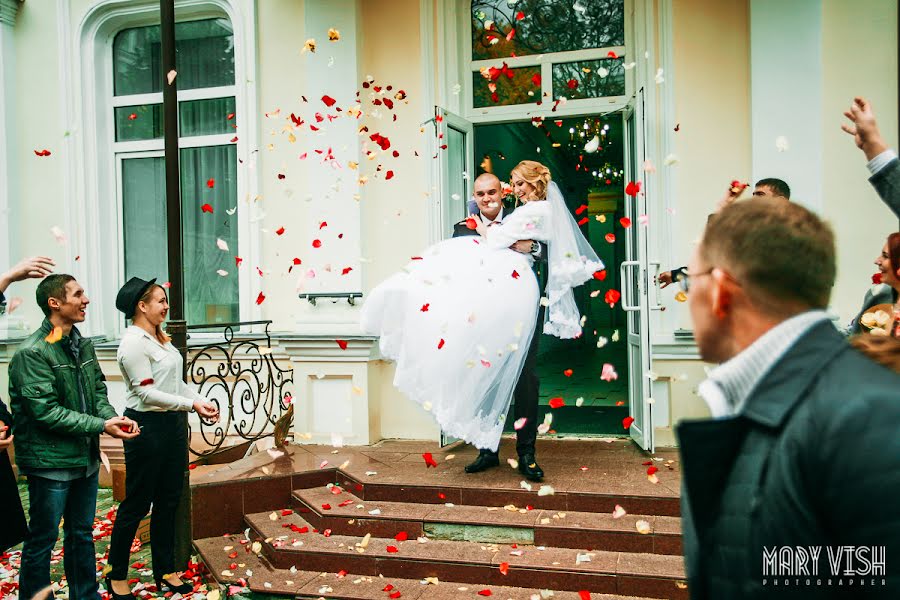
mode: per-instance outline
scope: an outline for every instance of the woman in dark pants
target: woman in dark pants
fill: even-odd
[[[108,563],[110,567],[105,586],[115,600],[132,597],[127,581],[131,545],[140,522],[152,508],[150,531],[153,573],[160,594],[170,591],[184,594],[193,590],[191,584],[182,581],[174,561],[175,512],[180,500],[184,473],[187,466],[188,444],[187,412],[193,410],[206,420],[217,420],[218,408],[183,382],[183,359],[161,328],[169,309],[165,290],[154,282],[132,277],[118,293],[115,306],[133,321],[121,340],[117,358],[127,389],[125,414],[140,425],[142,435],[124,444],[126,467],[126,497],[119,507],[111,538]]]
[[[27,532],[26,520],[19,496],[17,483],[7,451],[13,442],[13,418],[3,401],[0,398],[0,514],[3,518],[3,524],[0,528],[0,554],[22,542]],[[0,315],[6,314],[6,300],[4,293],[11,283],[28,278],[42,278],[51,273],[55,263],[48,257],[34,257],[23,261],[0,276]]]

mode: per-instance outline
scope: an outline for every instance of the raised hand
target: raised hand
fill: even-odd
[[[873,109],[870,103],[862,97],[855,97],[849,110],[843,113],[852,123],[841,123],[841,129],[853,137],[856,144],[866,155],[868,161],[889,148],[881,135],[877,125]]]
[[[51,273],[55,264],[51,258],[41,256],[37,256],[23,260],[9,270],[0,277],[0,291],[3,291],[10,283],[23,280],[29,278],[42,278]]]

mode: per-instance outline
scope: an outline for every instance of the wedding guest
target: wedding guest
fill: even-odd
[[[169,309],[165,290],[152,279],[148,281],[133,277],[117,292],[116,307],[133,321],[120,342],[117,358],[127,390],[125,416],[140,425],[142,436],[124,443],[126,470],[126,497],[119,506],[111,537],[108,563],[111,569],[106,579],[106,588],[114,600],[133,597],[127,578],[132,542],[139,524],[153,506],[150,528],[150,543],[154,578],[160,594],[171,592],[185,594],[193,591],[193,585],[182,580],[174,555],[176,512],[181,496],[188,455],[188,436],[187,413],[194,410],[204,419],[215,421],[218,417],[218,408],[183,382],[183,359],[162,328]]]
[[[756,182],[752,195],[754,199],[767,198],[772,198],[789,201],[791,196],[790,186],[785,181],[775,178],[764,178]],[[732,182],[721,199],[716,203],[716,213],[735,202],[747,186],[738,182]],[[683,281],[687,267],[685,266],[673,270],[660,272],[657,278],[661,290],[673,283]]]
[[[0,530],[0,554],[25,540],[27,528],[24,512],[20,500],[15,476],[7,452],[13,443],[13,417],[0,397],[0,515],[4,516],[4,525]],[[55,264],[52,259],[45,257],[34,257],[22,261],[7,272],[0,275],[0,315],[5,314],[7,303],[4,293],[11,283],[30,278],[42,278],[51,273]]]
[[[888,285],[893,290],[892,298],[891,325],[889,331],[890,336],[900,338],[900,291],[900,232],[896,232],[889,235],[880,255],[876,258],[875,263],[878,267],[882,276],[882,282]]]
[[[100,452],[99,433],[127,440],[139,436],[136,424],[128,418],[118,416],[108,401],[105,381],[91,340],[82,336],[75,325],[84,321],[89,300],[75,278],[66,274],[53,274],[45,277],[37,286],[36,299],[46,317],[38,330],[28,337],[14,354],[9,368],[11,404],[15,416],[16,462],[21,473],[27,476],[29,499],[28,533],[23,547],[19,580],[19,598],[31,598],[50,585],[50,556],[59,534],[60,521],[64,518],[64,564],[70,600],[95,600],[98,596],[96,561],[92,530],[96,508]]]
[[[683,538],[688,587],[692,599],[765,599],[773,596],[772,577],[763,575],[764,549],[855,546],[900,548],[900,514],[895,510],[900,487],[897,459],[900,454],[900,375],[873,362],[851,347],[831,323],[826,311],[837,272],[833,230],[800,204],[763,199],[731,205],[710,219],[687,272],[689,309],[701,358],[717,365],[697,390],[709,406],[713,419],[682,421],[676,428],[681,453]],[[900,590],[900,563],[887,561],[883,586],[854,588],[854,597],[895,598]],[[789,588],[805,599],[834,598],[833,586]]]

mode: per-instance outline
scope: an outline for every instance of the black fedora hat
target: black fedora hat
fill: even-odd
[[[132,277],[123,286],[119,291],[117,295],[115,304],[117,309],[124,313],[127,318],[132,318],[138,303],[148,288],[156,282],[156,278],[149,280],[144,280],[137,277]]]

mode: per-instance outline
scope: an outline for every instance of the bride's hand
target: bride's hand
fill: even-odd
[[[487,228],[486,224],[482,220],[480,215],[473,215],[471,218],[475,219],[476,225],[476,232],[482,237],[487,237]]]

